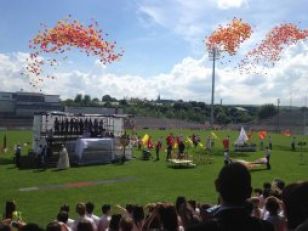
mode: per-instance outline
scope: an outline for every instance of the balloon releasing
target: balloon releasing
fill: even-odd
[[[247,23],[243,22],[242,20],[237,18],[233,18],[233,19],[230,24],[229,24],[225,27],[219,26],[219,28],[215,31],[208,37],[206,41],[206,45],[209,50],[211,50],[216,47],[225,51],[231,55],[235,55],[237,50],[242,42],[249,38],[250,38],[252,31],[251,26]]]
[[[283,49],[290,45],[296,44],[298,41],[306,39],[308,36],[308,30],[303,30],[299,29],[296,25],[289,23],[285,23],[287,24],[282,24],[273,28],[266,36],[257,47],[248,52],[244,59],[241,61],[240,66],[249,65],[255,66],[258,64],[262,64],[266,66],[274,65],[280,59]]]
[[[36,77],[34,82],[43,81],[42,75],[43,71],[43,65],[47,64],[52,67],[59,65],[57,59],[49,59],[45,60],[42,55],[45,54],[61,54],[73,48],[77,48],[88,56],[92,55],[98,57],[103,64],[111,63],[118,60],[123,54],[123,49],[120,53],[116,51],[116,42],[111,42],[107,41],[103,38],[102,31],[98,27],[98,23],[94,22],[88,26],[82,25],[79,21],[71,19],[70,15],[68,18],[58,21],[54,28],[47,28],[47,26],[43,26],[43,30],[38,33],[29,43],[29,48],[33,50],[27,61],[26,72],[25,74],[29,76]],[[46,78],[53,78],[55,77],[47,75]],[[62,59],[67,59],[67,56]]]

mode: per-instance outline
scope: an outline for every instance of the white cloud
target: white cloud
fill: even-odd
[[[221,9],[238,8],[243,7],[241,6],[247,5],[247,0],[218,0],[217,3],[218,7]]]
[[[92,65],[98,70],[86,73],[82,72],[77,69],[68,73],[60,72],[55,73],[58,79],[54,80],[47,79],[43,82],[42,89],[44,93],[55,94],[60,94],[62,98],[73,97],[78,93],[89,94],[93,97],[100,97],[105,94],[109,94],[117,98],[130,97],[134,97],[155,99],[159,93],[164,98],[205,101],[210,103],[211,87],[211,75],[212,71],[210,62],[206,56],[199,59],[187,57],[180,62],[174,65],[170,71],[166,73],[161,73],[154,76],[140,76],[127,74],[123,75],[118,75],[108,72],[108,68],[103,69],[95,63]],[[280,98],[282,104],[286,105],[290,103],[291,92],[294,105],[303,105],[304,98],[307,94],[308,76],[308,70],[307,66],[308,60],[308,43],[306,42],[289,48],[285,51],[282,59],[275,67],[268,71],[268,77],[249,75],[240,75],[238,70],[226,66],[218,65],[217,69],[216,88],[216,103],[221,97],[224,103],[229,104],[235,103],[242,104],[251,104],[274,103]],[[24,90],[31,91],[36,90],[28,84],[28,80],[20,75],[21,68],[24,64],[24,58],[26,54],[21,53],[11,54],[0,54],[0,90],[5,91],[15,91],[23,88]]]

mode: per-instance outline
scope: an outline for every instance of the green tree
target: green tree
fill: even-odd
[[[262,105],[259,109],[258,114],[258,118],[260,119],[264,119],[272,117],[277,114],[277,110],[275,106],[272,104],[264,104],[266,105]]]
[[[81,103],[83,100],[83,95],[81,94],[77,94],[74,99],[74,102],[78,104],[82,104]]]
[[[111,102],[113,99],[110,95],[106,94],[108,95],[104,95],[102,98],[102,101],[105,102]]]
[[[91,101],[91,96],[89,95],[85,95],[83,99],[83,104],[87,106],[90,105]]]

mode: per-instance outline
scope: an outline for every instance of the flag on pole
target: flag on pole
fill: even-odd
[[[218,139],[218,137],[215,133],[215,131],[214,133],[212,130],[211,135],[214,139]]]
[[[193,146],[193,142],[188,136],[185,141],[186,145],[190,147],[192,147]]]
[[[146,146],[149,139],[149,135],[147,134],[145,134],[142,139],[143,146],[144,144]]]

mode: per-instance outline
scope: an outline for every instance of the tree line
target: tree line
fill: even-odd
[[[73,100],[69,98],[63,101],[62,102],[63,106],[80,106],[103,107],[117,107],[122,109],[124,113],[136,116],[142,116],[162,118],[178,119],[203,123],[209,120],[210,116],[211,106],[203,102],[176,100],[149,100],[136,98],[124,99],[119,100],[109,95],[103,95],[100,100],[98,97],[92,98],[87,94],[83,95],[78,93]],[[260,106],[244,106],[238,107],[234,105],[215,105],[214,115],[215,119],[215,123],[221,124],[238,123],[246,123],[251,122],[257,119],[264,119],[272,117],[277,113],[277,108],[272,104],[267,104]]]

